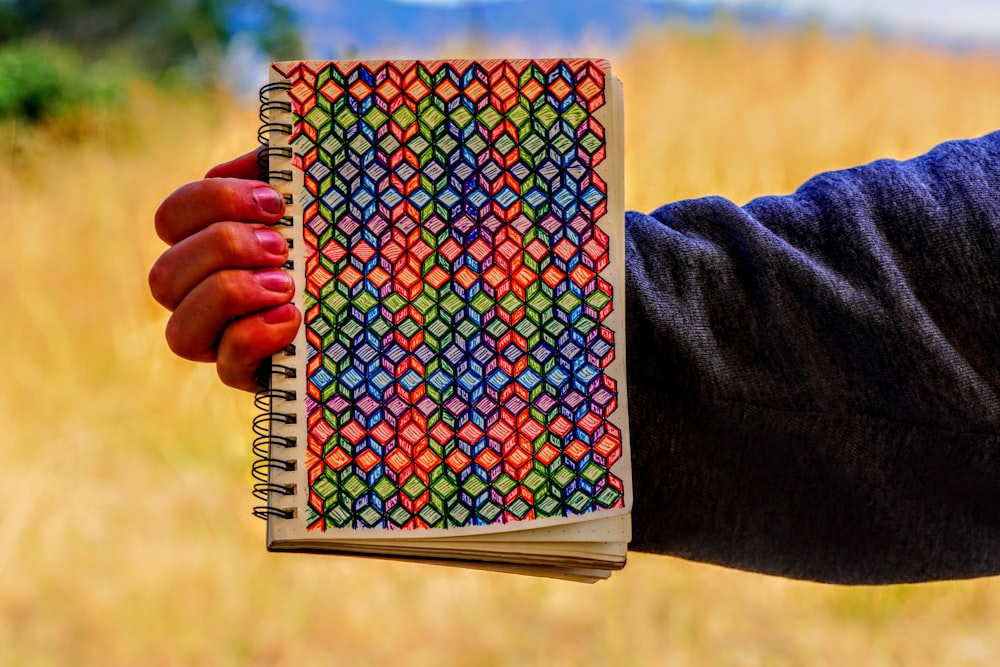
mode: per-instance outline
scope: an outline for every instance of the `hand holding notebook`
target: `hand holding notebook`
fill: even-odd
[[[292,304],[293,288],[281,268],[287,260],[288,247],[282,235],[270,229],[284,214],[284,198],[273,188],[256,180],[259,170],[256,150],[210,170],[205,179],[182,186],[165,199],[155,216],[157,234],[171,246],[155,263],[148,278],[154,298],[172,312],[165,334],[172,350],[185,359],[215,363],[220,377],[229,386],[250,391],[259,389],[254,380],[261,361],[291,343],[302,317]]]
[[[257,422],[262,495],[271,549],[320,550],[455,562],[473,566],[591,580],[625,564],[630,496],[622,340],[622,279],[620,89],[602,61],[461,61],[444,63],[277,63],[262,109],[272,179],[284,186],[297,303],[307,314],[291,354],[274,359],[279,380],[260,396],[267,410]],[[237,333],[281,321],[297,327],[285,305],[237,320]],[[267,270],[253,274],[257,285],[281,282]],[[280,300],[278,288],[260,302],[266,307]],[[246,368],[229,379],[244,387]],[[228,328],[219,348],[221,370]]]

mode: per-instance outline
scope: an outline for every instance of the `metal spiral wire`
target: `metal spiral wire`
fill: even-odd
[[[270,471],[285,472],[295,471],[296,464],[294,460],[278,458],[273,455],[276,449],[296,447],[296,437],[273,433],[273,426],[295,424],[297,420],[296,414],[276,411],[276,401],[290,403],[296,400],[296,391],[273,387],[274,378],[291,379],[296,378],[296,369],[292,366],[275,363],[272,358],[262,363],[254,379],[260,388],[253,401],[259,413],[254,417],[252,427],[254,433],[252,474],[256,482],[253,487],[253,495],[265,504],[254,507],[253,515],[265,519],[276,518],[287,519],[295,517],[295,510],[273,506],[270,501],[274,495],[293,496],[296,492],[295,484],[276,484],[270,480]],[[289,113],[293,110],[289,101],[269,99],[272,92],[287,91],[290,87],[287,81],[267,83],[260,90],[260,102],[258,140],[262,147],[257,154],[257,162],[260,169],[257,179],[268,182],[288,183],[294,179],[291,170],[275,170],[270,168],[271,157],[290,161],[294,155],[291,146],[270,146],[270,133],[277,132],[287,135],[292,134],[292,126],[287,123],[271,122],[271,113]],[[275,225],[289,227],[293,224],[291,216],[285,216]],[[295,356],[294,344],[284,349],[285,356]],[[290,260],[283,265],[287,269],[294,269],[294,262]],[[292,203],[291,195],[283,193],[287,205]],[[293,248],[294,239],[287,238],[288,246]]]

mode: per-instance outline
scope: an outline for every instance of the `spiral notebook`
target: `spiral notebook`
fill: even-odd
[[[270,65],[270,81],[260,90],[264,176],[286,195],[285,230],[304,323],[293,346],[272,358],[258,402],[261,412],[255,422],[257,514],[266,518],[269,550],[327,552],[415,560],[588,581],[604,578],[624,566],[630,533],[631,485],[624,352],[623,115],[621,86],[605,60],[556,60],[283,62]]]

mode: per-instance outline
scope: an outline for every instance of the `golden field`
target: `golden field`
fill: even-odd
[[[153,210],[170,190],[253,145],[257,110],[223,97],[184,99],[137,87],[127,112],[84,119],[76,126],[37,131],[7,126],[0,131],[0,192],[3,196],[6,248],[0,267],[0,347],[3,351],[0,411],[0,666],[353,665],[499,666],[504,665],[1000,665],[1000,578],[913,586],[847,588],[785,580],[641,554],[609,581],[591,586],[452,569],[345,558],[266,554],[262,523],[251,516],[250,433],[252,398],[221,386],[212,369],[172,358],[162,337],[166,316],[147,294],[146,272],[163,247],[152,231]],[[627,96],[627,206],[644,210],[683,197],[720,193],[741,203],[756,195],[786,193],[817,172],[887,157],[915,156],[946,139],[979,135],[1000,127],[1000,54],[944,52],[861,38],[833,38],[816,31],[760,37],[721,27],[710,35],[647,33],[615,61]]]

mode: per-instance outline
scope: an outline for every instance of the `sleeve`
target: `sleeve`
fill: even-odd
[[[632,549],[790,577],[841,583],[890,583],[1000,574],[1000,131],[981,138],[947,143],[910,162],[884,161],[815,177],[790,196],[760,198],[742,207],[716,197],[676,202],[648,214],[629,213],[626,218],[626,343],[634,496]]]

